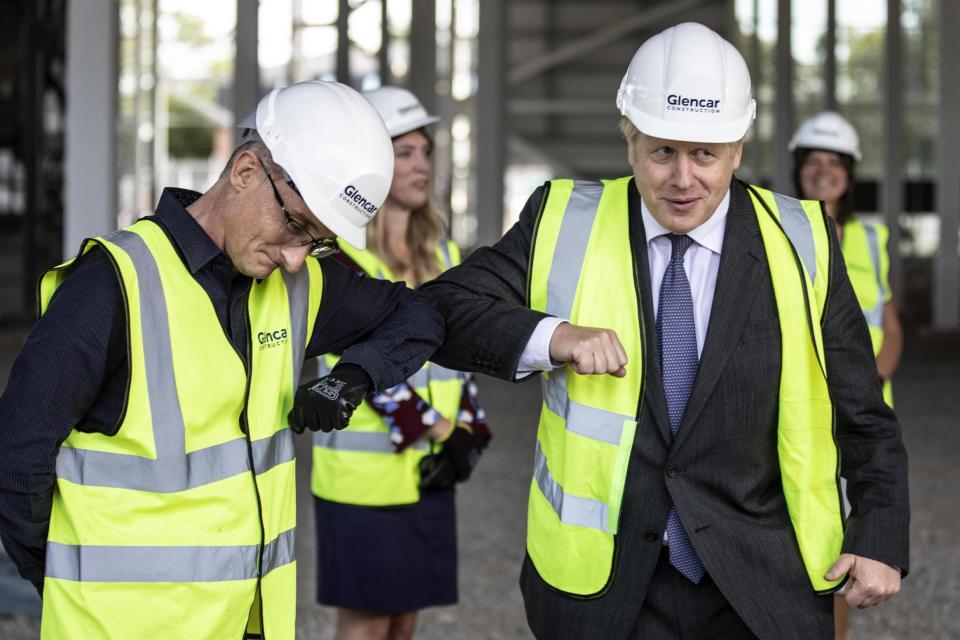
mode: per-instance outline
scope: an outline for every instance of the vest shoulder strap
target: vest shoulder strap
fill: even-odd
[[[386,263],[370,250],[363,250],[357,249],[341,239],[337,239],[340,250],[362,269],[365,273],[372,277],[393,281],[395,281],[394,275],[389,268]]]
[[[811,200],[800,200],[753,185],[743,184],[753,199],[758,214],[762,211],[771,217],[785,234],[812,286],[817,307],[821,314],[825,310],[829,289],[831,258],[831,246],[828,233],[827,214],[820,202]]]

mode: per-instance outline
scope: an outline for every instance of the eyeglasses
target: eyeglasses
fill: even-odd
[[[275,199],[284,215],[285,224],[289,232],[298,237],[306,236],[308,238],[299,242],[299,246],[310,246],[309,255],[319,259],[332,255],[339,252],[339,247],[335,238],[315,238],[298,222],[287,212],[284,202],[274,182],[262,161],[258,156],[258,160],[272,188]],[[291,179],[284,180],[290,188],[299,195],[299,191]]]

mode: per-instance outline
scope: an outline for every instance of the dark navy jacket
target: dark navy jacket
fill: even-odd
[[[77,261],[68,278],[56,292],[45,315],[34,326],[12,368],[6,390],[0,398],[0,539],[22,576],[40,588],[43,580],[45,547],[50,515],[56,456],[61,444],[76,424],[82,424],[85,430],[112,435],[119,429],[128,378],[126,323],[121,287],[105,252],[96,248]],[[308,359],[329,352],[343,353],[343,362],[358,365],[366,371],[377,390],[392,386],[414,374],[443,340],[443,322],[433,306],[407,287],[358,275],[333,260],[322,260],[323,293],[315,327],[306,349]],[[245,303],[252,279],[234,272],[230,261],[185,209],[201,195],[187,190],[165,189],[153,218],[167,233],[187,267],[207,293],[225,333],[240,355],[246,353]]]

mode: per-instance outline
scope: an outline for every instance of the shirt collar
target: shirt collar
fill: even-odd
[[[178,250],[191,273],[195,273],[217,258],[227,258],[186,208],[201,197],[200,193],[186,189],[172,188],[165,188],[162,193],[156,211],[156,218],[166,230],[173,243]]]
[[[729,188],[714,213],[701,225],[690,231],[687,235],[698,244],[708,249],[717,255],[721,255],[725,226],[725,221],[729,208],[731,195]],[[652,216],[641,196],[641,214],[646,234],[648,245],[656,238],[672,233],[664,227]]]

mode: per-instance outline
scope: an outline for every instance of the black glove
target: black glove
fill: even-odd
[[[298,434],[305,430],[330,432],[335,429],[342,429],[346,427],[353,412],[360,404],[372,386],[370,378],[360,366],[348,364],[338,364],[328,375],[300,386],[295,395],[293,407],[288,417],[291,430]]]
[[[425,455],[419,462],[420,478],[420,489],[424,492],[452,489],[456,482],[452,464],[442,453]]]
[[[486,446],[486,441],[476,436],[467,425],[458,423],[446,440],[443,441],[443,448],[439,454],[448,459],[451,464],[456,482],[464,482],[469,478],[480,457],[483,450]]]
[[[468,425],[458,423],[447,438],[442,442],[443,448],[439,453],[426,456],[420,461],[421,490],[442,489],[452,488],[455,483],[464,482],[469,478],[480,457],[483,450],[487,445],[488,439],[474,434]]]

